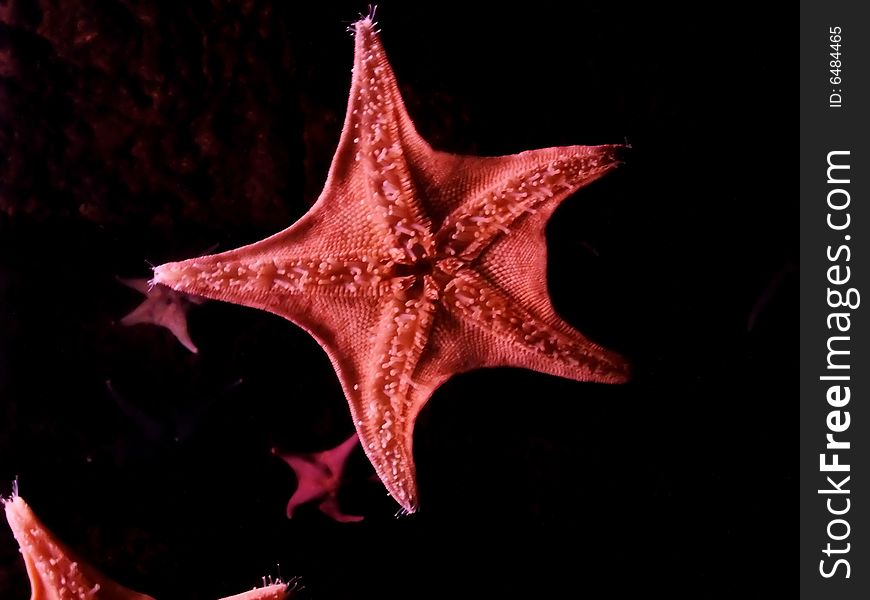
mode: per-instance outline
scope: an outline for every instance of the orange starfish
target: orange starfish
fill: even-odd
[[[114,582],[80,559],[51,533],[34,514],[30,508],[20,496],[14,493],[12,498],[3,501],[7,520],[18,543],[24,559],[32,590],[31,600],[155,600],[150,596],[135,592]],[[279,582],[226,598],[221,600],[285,600],[291,591],[290,586]]]
[[[626,381],[629,367],[621,357],[590,341],[556,315],[547,292],[544,226],[560,201],[618,165],[621,145],[557,147],[500,157],[461,156],[435,151],[418,135],[408,114],[371,17],[356,22],[354,69],[345,123],[323,192],[309,212],[289,228],[259,242],[228,252],[158,266],[153,280],[181,291],[269,311],[293,321],[311,334],[325,350],[340,378],[363,448],[390,494],[410,513],[419,506],[411,444],[415,419],[436,388],[453,374],[482,367],[509,366],[525,368],[582,381],[616,383]]]

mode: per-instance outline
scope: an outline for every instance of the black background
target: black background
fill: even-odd
[[[673,597],[760,597],[767,586],[783,586],[797,541],[797,465],[788,449],[797,421],[797,209],[783,177],[797,136],[791,107],[797,66],[784,25],[755,6],[696,12],[656,4],[535,2],[515,9],[499,3],[380,3],[382,38],[419,131],[439,150],[485,155],[567,144],[632,143],[627,165],[567,200],[548,225],[549,285],[556,309],[581,332],[632,360],[635,378],[624,387],[582,384],[521,370],[487,370],[457,376],[438,390],[418,420],[414,439],[422,509],[400,519],[361,451],[354,451],[340,499],[348,512],[367,516],[362,524],[335,524],[311,507],[289,521],[283,512],[296,478],[269,450],[318,451],[338,444],[353,430],[340,388],[324,353],[303,331],[272,315],[216,302],[192,309],[189,328],[201,354],[192,356],[162,328],[116,324],[142,299],[114,277],[147,277],[151,265],[251,242],[286,226],[303,214],[319,193],[341,127],[352,62],[352,39],[345,29],[366,6],[355,3],[178,3],[137,8],[127,2],[29,3],[0,2],[0,399],[0,482],[19,477],[21,493],[56,534],[117,581],[160,599],[210,599],[248,589],[265,574],[301,577],[310,598],[578,597],[600,588],[608,598],[657,592]],[[4,598],[27,598],[27,580],[12,535],[0,536],[0,587]],[[156,432],[123,414],[105,381],[160,425]]]

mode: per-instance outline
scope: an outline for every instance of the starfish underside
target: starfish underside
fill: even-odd
[[[412,448],[414,421],[434,390],[453,374],[483,367],[514,366],[581,381],[616,383],[627,380],[628,366],[621,357],[588,340],[555,314],[547,292],[545,224],[562,199],[619,165],[620,145],[574,146],[535,150],[502,157],[463,156],[434,151],[417,133],[400,96],[397,83],[371,18],[364,18],[355,24],[355,62],[345,123],[324,189],[313,208],[290,228],[240,249],[156,267],[154,281],[184,292],[266,310],[286,318],[308,331],[327,353],[341,381],[362,446],[388,491],[410,513],[418,504]]]

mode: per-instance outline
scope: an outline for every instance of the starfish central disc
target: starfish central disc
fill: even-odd
[[[586,339],[556,314],[547,293],[545,225],[560,201],[618,165],[621,146],[572,146],[535,150],[502,157],[462,156],[435,151],[419,136],[403,104],[396,81],[371,18],[356,22],[354,71],[344,126],[323,192],[309,212],[289,228],[259,242],[235,250],[157,267],[154,280],[177,290],[266,310],[285,317],[308,331],[326,351],[340,379],[362,446],[387,489],[406,511],[413,512],[418,504],[412,448],[414,421],[436,388],[453,374],[482,367],[513,366],[583,381],[614,383],[626,381],[629,367],[619,356]]]

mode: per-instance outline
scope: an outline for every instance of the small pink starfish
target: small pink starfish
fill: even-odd
[[[32,590],[31,600],[155,600],[150,596],[133,591],[114,582],[79,558],[49,531],[20,496],[14,493],[12,497],[3,501],[7,520],[18,543],[24,559]],[[292,591],[286,583],[278,582],[220,600],[286,600]]]
[[[202,298],[179,292],[163,286],[150,284],[148,279],[127,279],[117,278],[122,283],[148,296],[140,305],[120,320],[123,325],[128,326],[139,324],[154,324],[168,329],[178,340],[182,345],[193,353],[198,353],[198,349],[189,336],[187,322],[187,312],[192,304],[201,304],[205,300]]]
[[[337,496],[343,473],[350,454],[358,442],[358,437],[355,433],[337,447],[319,453],[302,455],[286,454],[272,450],[291,467],[296,475],[299,485],[287,504],[287,517],[292,518],[296,510],[300,505],[319,500],[318,507],[322,512],[338,522],[360,522],[364,517],[345,514],[339,507]]]

